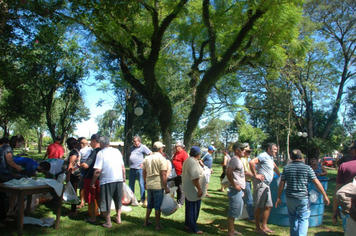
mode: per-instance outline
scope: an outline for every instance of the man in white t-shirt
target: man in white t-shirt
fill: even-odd
[[[100,194],[100,209],[106,221],[102,226],[109,228],[112,226],[110,217],[111,201],[114,200],[116,212],[117,217],[113,220],[120,225],[121,221],[121,211],[123,192],[123,184],[126,178],[125,173],[125,168],[121,152],[117,149],[109,146],[110,142],[109,137],[100,137],[99,141],[102,150],[98,152],[94,167],[95,170],[90,187],[95,188],[95,182],[99,176]]]

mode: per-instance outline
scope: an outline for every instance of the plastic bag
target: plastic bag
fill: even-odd
[[[49,192],[45,194],[40,194],[39,197],[39,203],[43,204],[46,203],[50,202],[53,198],[53,197]]]
[[[57,180],[59,183],[63,183],[66,179],[66,174],[65,173],[61,173],[57,178]]]
[[[176,168],[172,168],[170,175],[166,178],[169,180],[176,178],[177,176],[175,169]]]
[[[123,193],[122,204],[125,205],[131,205],[129,204],[136,206],[138,205],[138,202],[134,194],[127,184],[125,182],[123,185]]]
[[[69,182],[68,182],[65,188],[65,190],[63,194],[63,199],[65,203],[72,204],[77,204],[79,203],[79,199],[76,192],[75,191],[71,183]]]
[[[168,216],[172,214],[176,211],[177,211],[178,207],[178,203],[171,197],[169,193],[168,194],[164,194],[163,199],[161,206],[161,211],[163,215]]]
[[[225,175],[224,179],[221,181],[221,185],[226,188],[229,187],[230,183],[226,175]]]
[[[174,200],[176,192],[178,188],[179,187],[173,186],[175,187],[169,188],[170,190],[169,196],[170,195]]]

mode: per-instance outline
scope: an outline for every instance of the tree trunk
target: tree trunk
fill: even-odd
[[[44,135],[42,131],[40,130],[36,130],[37,134],[38,142],[38,153],[41,154],[42,152],[42,147],[43,137]]]
[[[133,107],[134,109],[134,104],[136,101],[136,91],[127,89],[126,92],[125,98],[126,102],[125,116],[124,135],[124,143],[123,154],[126,166],[129,166],[130,149],[132,145],[133,137],[133,124],[134,114]]]

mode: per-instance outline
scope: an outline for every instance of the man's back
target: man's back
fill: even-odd
[[[162,189],[164,188],[161,177],[161,171],[167,170],[167,161],[160,153],[156,152],[146,157],[143,163],[143,169],[145,169],[147,174],[146,181],[146,188],[149,189]]]
[[[351,160],[353,161],[349,161],[340,165],[337,176],[337,184],[343,184],[341,185],[347,184],[353,181],[353,177],[356,176],[356,160]]]
[[[51,144],[50,144],[47,149],[48,159],[54,158],[59,159],[64,156],[64,150],[63,148],[59,143],[55,142]]]
[[[286,196],[291,198],[302,199],[308,198],[308,181],[316,178],[315,174],[311,167],[300,161],[293,161],[292,163],[288,165],[284,168],[282,176],[282,180],[286,180],[287,184],[286,192]]]
[[[123,165],[124,165],[122,156],[121,152],[117,149],[110,147],[105,147],[100,151],[98,152],[95,164],[93,168],[96,169],[101,169],[100,180],[100,185],[102,185],[108,183],[116,182],[124,180],[123,179],[123,174],[121,170],[122,166]]]

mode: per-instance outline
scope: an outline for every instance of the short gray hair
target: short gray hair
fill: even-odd
[[[99,142],[102,144],[106,146],[106,145],[110,145],[110,139],[108,137],[104,136],[102,136],[101,138],[100,136]]]
[[[133,140],[137,139],[140,143],[141,141],[141,140],[140,136],[134,136],[133,139]]]

